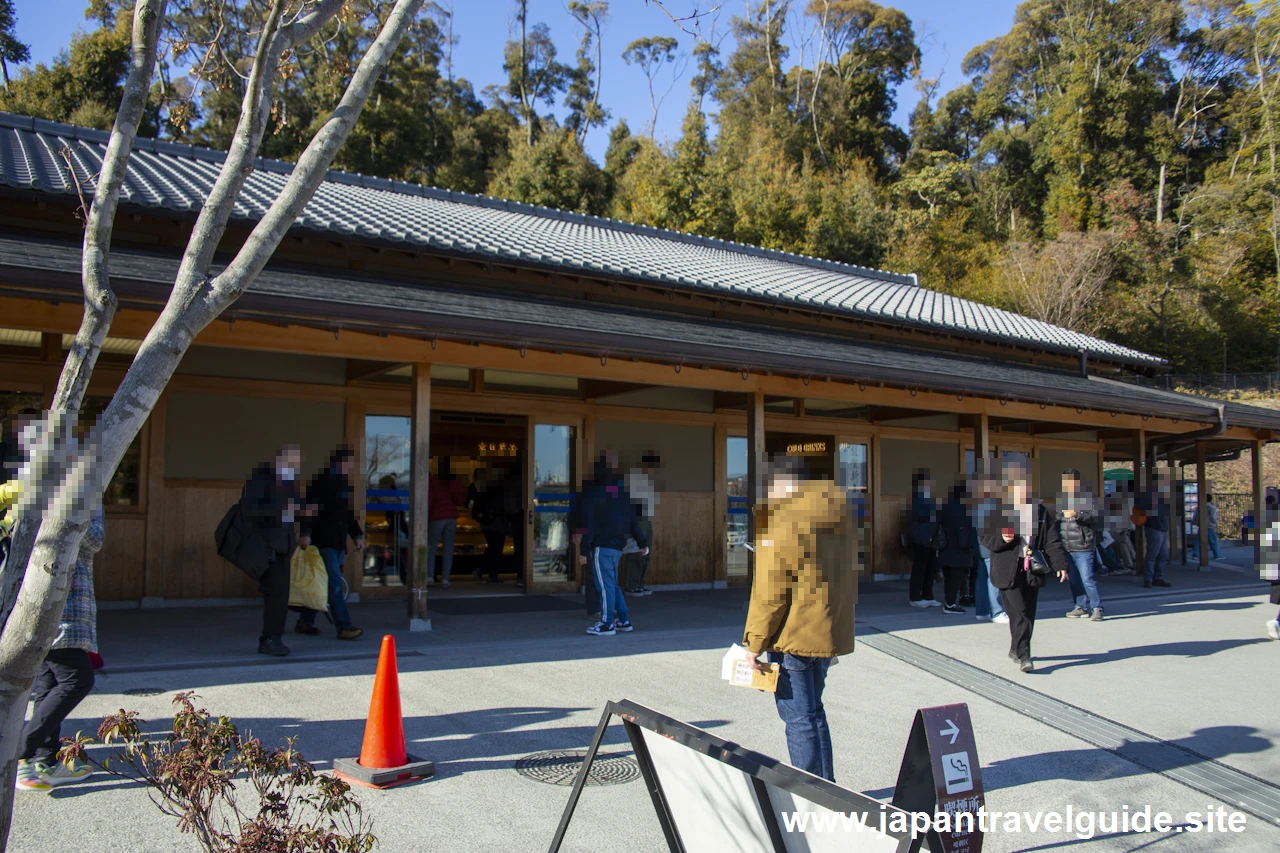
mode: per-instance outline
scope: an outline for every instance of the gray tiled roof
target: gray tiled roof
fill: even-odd
[[[995,308],[919,287],[914,277],[567,212],[346,173],[331,172],[297,222],[299,228],[361,240],[399,244],[419,250],[719,293],[732,298],[757,299],[798,308],[847,315],[871,321],[1054,352],[1086,352],[1108,361],[1149,367],[1164,363],[1155,356]],[[106,152],[107,133],[0,113],[0,185],[56,194],[77,192],[61,151],[69,149],[79,183],[89,189]],[[122,200],[132,205],[197,212],[216,178],[225,154],[208,149],[140,138],[131,157]],[[259,219],[284,185],[292,164],[261,159],[237,203],[234,216],[245,221]]]
[[[613,358],[643,357],[674,365],[683,363],[813,376],[812,397],[822,398],[823,377],[953,393],[1182,419],[1208,424],[1217,421],[1216,401],[1097,377],[943,353],[931,353],[814,334],[692,317],[670,312],[601,305],[576,300],[514,295],[347,275],[321,275],[267,266],[235,307],[235,317],[277,320],[284,316],[301,325],[388,328],[401,335],[496,341],[516,346],[573,351]],[[0,268],[31,270],[43,286],[77,293],[80,248],[71,243],[0,236]],[[178,258],[132,250],[113,252],[113,279],[123,301],[144,299],[152,305],[169,292],[177,269]],[[1280,429],[1280,412],[1227,403],[1227,421],[1233,425]]]

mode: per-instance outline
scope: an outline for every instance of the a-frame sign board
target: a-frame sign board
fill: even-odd
[[[892,803],[908,812],[934,815],[941,811],[949,817],[951,831],[937,831],[936,823],[929,829],[927,836],[931,853],[981,853],[983,841],[978,815],[984,804],[983,782],[967,705],[962,703],[917,710],[905,751]],[[918,852],[923,839],[917,838],[911,844],[910,853]]]
[[[677,853],[785,853],[796,850],[814,853],[906,853],[910,844],[910,817],[897,808],[844,788],[639,705],[625,700],[607,704],[577,776],[549,853],[559,852],[607,727],[617,717],[625,728],[670,852]]]

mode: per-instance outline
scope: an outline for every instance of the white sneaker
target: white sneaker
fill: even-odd
[[[926,599],[925,602],[926,606],[933,607],[942,607],[943,604],[935,599]]]
[[[976,621],[983,622],[988,622],[992,621],[991,616],[979,615],[975,616]]]
[[[1000,624],[1008,624],[1010,620],[1007,614],[1003,612],[992,618],[992,622]]]
[[[442,583],[442,587],[445,588],[450,588],[452,583],[448,580],[443,580]]]
[[[922,608],[927,608],[931,605],[925,600],[912,600],[908,602],[911,607]]]
[[[1274,640],[1280,640],[1280,620],[1271,620],[1266,623],[1266,629],[1269,636]]]

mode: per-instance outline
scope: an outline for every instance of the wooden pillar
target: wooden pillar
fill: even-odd
[[[165,463],[167,394],[162,394],[148,418],[144,476],[145,482],[146,541],[144,555],[144,575],[140,607],[158,607],[164,604],[166,569],[164,563],[164,522],[165,494],[164,481]]]
[[[975,457],[975,473],[983,477],[991,474],[990,455],[990,441],[989,418],[985,412],[973,416],[974,449]]]
[[[408,587],[410,631],[427,631],[432,628],[426,609],[427,581],[431,565],[431,556],[427,552],[428,530],[428,491],[430,452],[430,417],[431,365],[422,362],[413,364],[411,416],[410,548],[409,561],[411,569]]]
[[[1202,571],[1208,571],[1210,559],[1208,529],[1208,514],[1206,498],[1208,492],[1206,464],[1206,442],[1200,441],[1196,442],[1198,510],[1197,515],[1198,534],[1199,566]]]
[[[1251,443],[1252,461],[1252,474],[1253,508],[1255,523],[1253,534],[1255,558],[1255,565],[1257,565],[1261,550],[1261,535],[1268,521],[1265,515],[1265,491],[1263,475],[1263,462],[1262,455],[1263,441],[1254,439]]]
[[[747,405],[748,477],[747,489],[748,493],[748,540],[756,548],[756,531],[763,525],[757,524],[757,514],[763,510],[766,457],[764,394],[758,391],[749,393]],[[749,552],[748,563],[748,585],[752,581],[755,561],[753,552]]]
[[[727,538],[728,533],[727,474],[727,451],[728,429],[724,423],[716,423],[713,429],[713,455],[714,521],[713,529],[714,541],[712,551],[714,563],[713,580],[716,584],[727,583],[727,561],[729,556]]]
[[[1146,440],[1145,429],[1139,428],[1136,432],[1134,440],[1133,467],[1134,466],[1133,494],[1135,506],[1139,496],[1144,494],[1149,486],[1146,453]],[[1135,554],[1137,574],[1142,577],[1145,563],[1145,530],[1141,528],[1135,528]]]

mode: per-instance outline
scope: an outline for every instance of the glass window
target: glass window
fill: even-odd
[[[748,440],[744,437],[728,437],[727,442],[727,539],[727,575],[745,577],[748,572],[748,550],[744,547],[747,541],[748,497],[747,481],[748,471]]]
[[[363,570],[367,585],[373,577],[382,585],[402,585],[408,558],[410,526],[411,436],[411,419],[407,417],[381,416],[367,416],[366,421],[365,455],[366,463],[366,545]]]
[[[533,583],[562,582],[571,580],[569,513],[574,474],[573,469],[575,429],[571,426],[537,424],[534,428],[534,538]]]
[[[870,510],[868,488],[869,482],[868,445],[861,443],[842,443],[838,447],[838,485],[844,487],[859,530],[859,566],[866,567],[868,564],[866,527]]]

